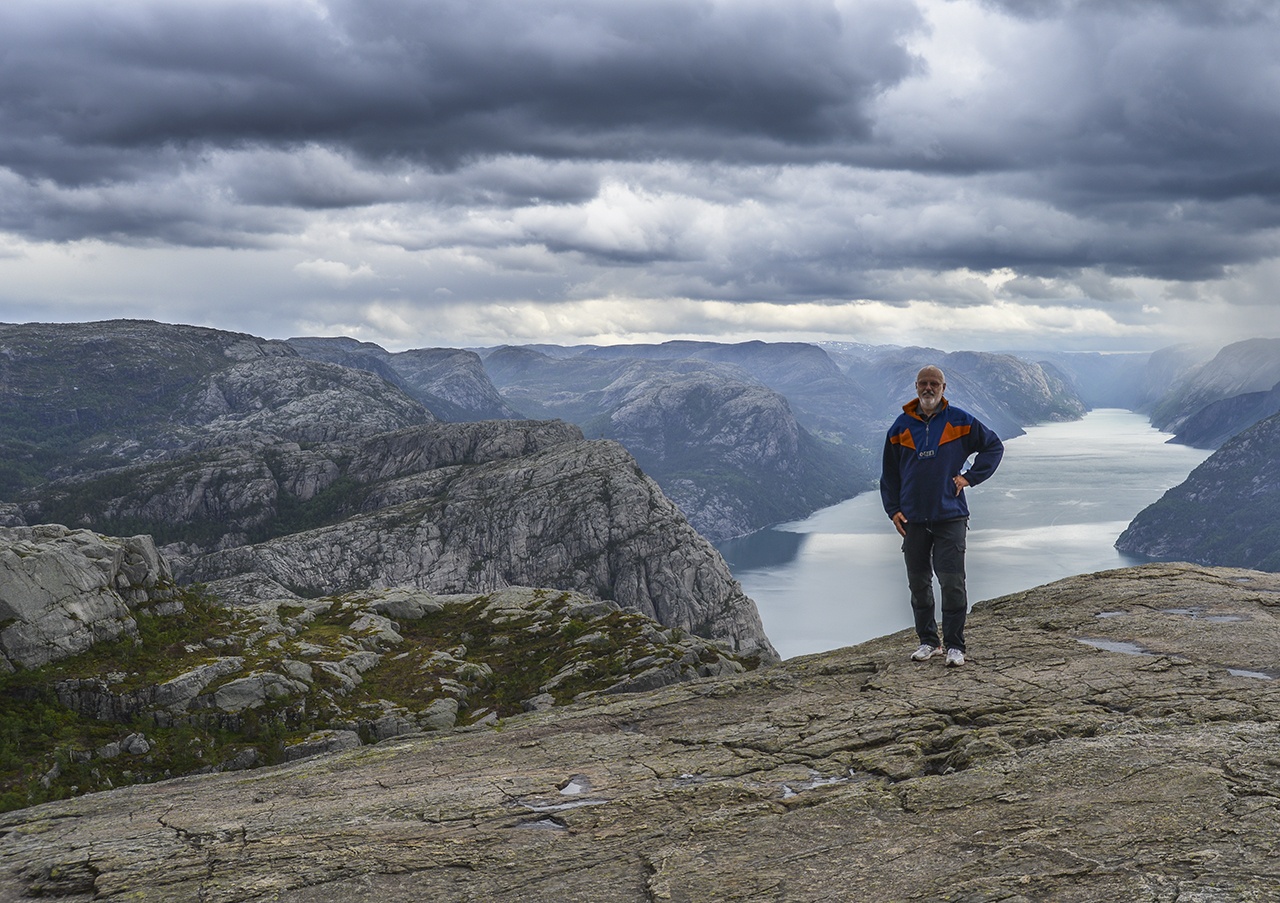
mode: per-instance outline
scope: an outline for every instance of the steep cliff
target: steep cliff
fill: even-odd
[[[600,693],[632,692],[756,667],[759,658],[741,658],[702,638],[572,592],[509,586],[486,594],[438,595],[403,587],[303,599],[261,575],[242,575],[195,589],[174,586],[166,563],[147,537],[118,539],[51,526],[0,531],[0,810],[179,774],[244,769],[411,734],[489,724],[521,712],[542,710]]]
[[[1270,571],[1280,571],[1280,455],[1280,415],[1273,415],[1229,440],[1176,487],[1138,514],[1117,540],[1117,549],[1159,559],[1176,559],[1214,565],[1250,567]]]
[[[1183,566],[1148,567],[1081,576],[976,606],[970,621],[971,663],[960,669],[909,661],[911,631],[769,668],[507,718],[490,729],[403,738],[261,771],[192,777],[95,794],[0,815],[0,898],[56,897],[70,903],[131,898],[164,903],[237,900],[249,903],[533,901],[770,901],[774,903],[899,900],[1259,903],[1277,898],[1276,838],[1280,836],[1280,698],[1274,690],[1280,585],[1276,575]]]
[[[755,609],[716,552],[614,441],[564,441],[532,454],[469,465],[451,465],[391,475],[373,486],[360,507],[366,512],[335,524],[173,563],[181,579],[208,580],[249,572],[261,573],[303,595],[331,594],[366,587],[405,585],[446,593],[489,591],[507,585],[550,586],[609,601],[742,652],[774,658]]]

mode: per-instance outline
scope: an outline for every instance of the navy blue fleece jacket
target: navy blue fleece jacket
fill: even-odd
[[[994,473],[1003,455],[1003,444],[996,434],[967,412],[951,405],[943,398],[932,416],[926,418],[919,409],[918,398],[907,404],[890,429],[885,441],[880,486],[884,507],[890,518],[900,510],[910,523],[923,523],[967,517],[969,512],[963,491],[957,496],[952,478],[962,474],[971,485],[979,485]],[[970,470],[961,473],[967,458],[976,452],[977,456]]]

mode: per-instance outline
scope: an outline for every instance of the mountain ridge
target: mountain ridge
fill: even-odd
[[[0,425],[14,428],[0,445],[0,464],[11,468],[3,520],[14,527],[52,522],[116,533],[157,535],[180,580],[230,578],[232,562],[264,567],[308,593],[321,593],[325,563],[306,571],[302,546],[322,535],[343,563],[341,589],[356,589],[394,573],[397,584],[447,584],[451,591],[487,591],[536,570],[538,585],[577,587],[597,598],[630,600],[690,631],[713,632],[717,641],[774,656],[757,614],[719,556],[617,444],[586,444],[576,426],[503,419],[445,425],[406,392],[374,372],[302,357],[293,346],[235,334],[138,320],[67,326],[33,325],[0,327]],[[463,368],[489,386],[474,353],[447,353],[445,369]],[[645,539],[649,523],[662,525],[669,542]],[[460,504],[447,493],[481,491],[483,498]],[[302,555],[290,568],[276,552]],[[536,535],[552,521],[559,537]],[[358,547],[366,560],[340,554]],[[475,544],[448,541],[456,533]]]

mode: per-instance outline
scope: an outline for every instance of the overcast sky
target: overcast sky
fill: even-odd
[[[13,322],[139,317],[241,330],[268,337],[345,334],[395,349],[527,342],[606,343],[682,338],[864,341],[969,348],[1151,349],[1186,340],[1220,343],[1280,332],[1280,10],[1275,0],[598,0],[11,0],[0,6],[0,321]]]

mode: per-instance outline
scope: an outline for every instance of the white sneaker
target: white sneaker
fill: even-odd
[[[957,648],[951,648],[946,650],[945,664],[948,666],[961,666],[965,664],[965,657],[963,651]]]
[[[911,654],[912,661],[925,661],[936,654],[940,654],[943,651],[941,647],[935,647],[928,644],[921,644],[916,651]]]

